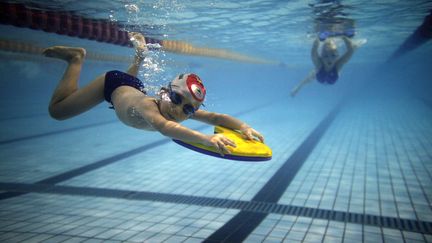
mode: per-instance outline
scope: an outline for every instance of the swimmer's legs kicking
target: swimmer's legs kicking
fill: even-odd
[[[78,85],[79,77],[86,53],[85,49],[61,46],[55,46],[46,49],[42,52],[45,56],[65,60],[68,64],[68,65],[52,96],[49,106],[49,112],[52,117],[59,120],[63,120],[82,113],[88,110],[103,101],[104,74],[86,86],[80,89]]]
[[[49,106],[49,112],[52,117],[58,120],[63,120],[80,114],[90,109],[104,100],[104,91],[105,73],[99,76],[81,89],[78,84],[80,74],[86,53],[85,49],[81,48],[68,47],[64,46],[54,46],[44,50],[43,54],[48,57],[57,58],[66,61],[68,65],[64,73],[62,78],[53,93]],[[136,52],[134,60],[126,72],[133,76],[137,76],[139,68],[145,56],[147,50],[145,39],[141,34],[132,32],[128,35],[133,41]]]

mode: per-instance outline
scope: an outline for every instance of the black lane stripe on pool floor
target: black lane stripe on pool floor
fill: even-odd
[[[322,209],[265,202],[238,200],[176,194],[141,191],[82,187],[41,184],[9,183],[0,183],[0,190],[15,190],[19,193],[23,194],[32,193],[40,193],[64,195],[101,197],[108,198],[113,198],[129,200],[146,201],[192,205],[207,207],[224,208],[228,209],[241,210],[240,214],[244,217],[248,217],[252,219],[245,224],[251,225],[260,224],[259,218],[267,216],[269,213],[287,215],[315,218],[334,221],[368,225],[370,226],[381,227],[425,234],[432,234],[432,222],[392,217],[348,212],[326,209]],[[238,217],[234,219],[240,225],[245,223],[242,218]]]
[[[138,154],[150,149],[155,148],[164,144],[171,142],[171,140],[167,139],[162,139],[149,144],[144,145],[134,149],[97,161],[92,163],[54,176],[35,182],[35,184],[49,184],[53,185],[70,179],[72,178],[89,172],[111,164],[134,155]],[[0,193],[0,200],[2,200],[22,195],[26,193],[21,193],[12,189],[12,190],[2,193]]]
[[[312,151],[335,119],[341,108],[342,103],[339,103],[318,125],[286,161],[253,198],[252,201],[276,203],[278,201]],[[268,215],[264,213],[254,213],[241,211],[225,224],[206,239],[205,242],[243,242],[249,235],[265,218]]]

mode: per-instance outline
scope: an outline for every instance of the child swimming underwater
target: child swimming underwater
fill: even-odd
[[[312,81],[316,79],[319,82],[323,84],[328,84],[332,85],[337,81],[339,77],[339,73],[344,65],[349,61],[353,54],[355,49],[353,44],[349,38],[342,36],[341,38],[345,44],[346,48],[346,52],[341,56],[339,55],[336,43],[334,42],[333,38],[329,38],[325,40],[320,55],[318,52],[320,42],[318,38],[315,39],[311,52],[311,57],[315,67],[309,74],[309,75],[293,88],[291,92],[291,96],[295,96],[303,86]]]
[[[166,87],[162,87],[157,97],[151,97],[145,94],[143,83],[136,77],[147,50],[144,36],[138,33],[130,33],[129,37],[134,44],[136,53],[133,62],[126,72],[116,71],[110,71],[101,75],[84,87],[78,88],[78,82],[81,70],[86,54],[86,49],[62,46],[55,46],[48,48],[43,51],[44,56],[65,60],[68,64],[62,78],[53,93],[49,106],[49,113],[54,119],[61,120],[67,119],[80,114],[90,109],[104,100],[111,103],[120,121],[129,126],[139,129],[150,131],[157,131],[166,136],[183,141],[199,143],[216,148],[222,156],[231,152],[225,146],[236,146],[233,141],[220,134],[207,135],[181,125],[180,122],[190,118],[213,125],[217,125],[241,131],[246,139],[258,139],[263,142],[263,136],[245,123],[229,115],[210,112],[199,109],[205,98],[206,90],[200,78],[195,74],[182,74],[178,76]]]

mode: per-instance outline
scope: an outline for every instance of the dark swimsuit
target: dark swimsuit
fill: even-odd
[[[334,67],[329,71],[325,71],[324,67],[322,67],[316,74],[316,78],[320,83],[327,84],[334,84],[338,79],[338,72],[336,67]]]
[[[137,78],[133,76],[123,72],[115,70],[112,71],[110,71],[105,74],[104,97],[106,101],[111,103],[112,104],[111,96],[115,89],[121,86],[129,86],[135,88],[140,91],[146,94],[143,83]]]

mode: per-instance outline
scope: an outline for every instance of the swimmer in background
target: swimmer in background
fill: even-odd
[[[216,148],[221,155],[230,153],[226,146],[237,146],[234,142],[221,134],[207,135],[181,125],[180,122],[189,118],[217,126],[222,126],[240,131],[246,139],[257,139],[264,142],[263,136],[244,122],[225,114],[214,113],[199,109],[205,99],[206,91],[201,79],[196,74],[182,74],[178,76],[166,87],[161,88],[156,98],[145,95],[143,83],[136,76],[148,50],[144,37],[138,33],[130,33],[129,36],[135,48],[135,56],[133,62],[125,73],[120,71],[110,71],[101,75],[87,85],[81,88],[77,87],[81,70],[86,54],[86,49],[61,46],[55,46],[48,48],[43,51],[44,56],[65,60],[68,64],[62,78],[53,93],[49,106],[49,115],[58,120],[64,120],[80,114],[90,109],[105,100],[111,103],[120,121],[129,126],[139,129],[150,131],[157,131],[166,136],[183,141],[198,143]]]
[[[339,77],[339,73],[344,65],[349,61],[353,54],[355,48],[352,42],[349,38],[345,36],[341,36],[341,38],[344,42],[346,47],[346,51],[341,57],[338,52],[337,46],[333,38],[328,38],[324,40],[320,55],[318,52],[320,40],[317,37],[315,40],[311,52],[311,57],[315,67],[315,69],[310,72],[308,76],[292,89],[291,96],[295,96],[303,86],[307,84],[316,79],[319,82],[323,84],[333,84],[337,81]]]

